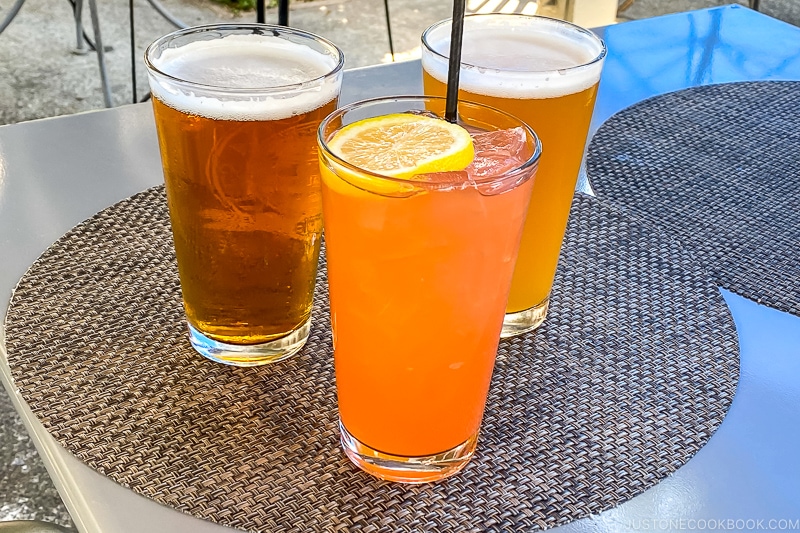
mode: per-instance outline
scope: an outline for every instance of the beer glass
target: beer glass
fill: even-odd
[[[540,137],[544,152],[535,184],[511,289],[502,336],[509,337],[535,329],[544,321],[571,203],[584,151],[606,49],[604,43],[590,31],[564,21],[542,17],[513,14],[482,14],[465,16],[460,81],[460,98],[493,106],[519,117],[533,128]],[[451,28],[449,19],[428,28],[422,35],[422,63],[425,94],[445,95]]]
[[[328,275],[341,438],[344,453],[361,469],[383,479],[413,483],[433,481],[452,475],[465,466],[475,450],[501,330],[512,273],[540,151],[539,139],[527,125],[500,111],[464,102],[459,104],[459,118],[474,137],[482,130],[514,131],[518,139],[513,160],[496,173],[477,179],[467,171],[399,179],[364,170],[333,152],[328,144],[340,129],[354,121],[413,110],[443,115],[445,104],[443,98],[397,97],[359,102],[340,109],[320,124],[319,137]],[[506,157],[510,149],[481,146],[476,139],[476,158]]]
[[[154,41],[145,54],[184,305],[191,344],[201,354],[215,361],[238,366],[258,365],[284,359],[300,350],[308,338],[322,226],[316,130],[321,120],[336,108],[344,56],[334,44],[314,35],[286,27],[257,24],[217,24],[179,30]]]

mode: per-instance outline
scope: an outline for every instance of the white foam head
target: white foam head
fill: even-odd
[[[302,114],[319,108],[337,97],[341,84],[340,59],[303,45],[272,35],[234,34],[217,39],[195,41],[176,48],[165,48],[158,57],[151,57],[150,61],[157,71],[149,69],[149,77],[152,94],[167,105],[184,112],[220,120],[252,121],[257,120],[276,120]]]
[[[549,18],[517,15],[477,15],[465,17],[459,86],[461,90],[494,97],[524,99],[550,98],[580,92],[597,83],[600,77],[605,51],[604,43],[591,33],[565,22]],[[451,25],[447,22],[433,26],[423,34],[422,64],[425,71],[438,80],[447,84],[447,75]]]

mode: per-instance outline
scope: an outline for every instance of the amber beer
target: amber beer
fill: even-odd
[[[564,21],[535,16],[493,14],[489,15],[470,15],[465,18],[460,79],[460,98],[493,106],[518,117],[530,125],[542,140],[543,152],[533,191],[511,289],[502,336],[507,337],[535,329],[544,321],[570,207],[583,154],[606,50],[602,41],[589,31]],[[450,20],[434,24],[423,33],[422,60],[425,94],[445,95],[449,49]]]
[[[182,30],[158,40],[146,51],[148,68],[180,280],[192,345],[202,354],[216,361],[243,366],[276,361],[299,351],[308,337],[322,226],[316,131],[321,121],[335,109],[341,82],[342,55],[332,44],[304,32],[265,25],[217,25]]]

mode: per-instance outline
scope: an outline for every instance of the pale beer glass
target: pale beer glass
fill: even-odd
[[[460,99],[483,103],[511,113],[529,124],[540,137],[543,147],[543,154],[534,187],[513,280],[501,337],[508,337],[534,329],[544,322],[571,203],[580,168],[606,50],[604,42],[591,32],[568,22],[543,17],[512,14],[488,14],[465,16],[460,77]],[[422,63],[425,94],[445,95],[451,28],[450,19],[429,27],[422,35]]]
[[[156,40],[145,52],[179,273],[190,340],[196,351],[213,360],[237,366],[252,366],[280,360],[299,351],[308,338],[322,227],[316,131],[322,119],[336,109],[344,56],[335,45],[315,35],[285,27],[260,24],[217,24],[180,30]]]

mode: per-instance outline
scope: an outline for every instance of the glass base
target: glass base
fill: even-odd
[[[444,479],[455,474],[465,467],[471,458],[477,446],[478,432],[465,442],[449,450],[435,455],[410,457],[392,455],[377,451],[365,445],[352,436],[340,422],[340,436],[341,444],[347,457],[362,470],[383,480],[413,484],[432,482]]]
[[[305,323],[285,337],[261,344],[243,345],[229,344],[212,339],[206,336],[189,324],[189,333],[190,341],[195,350],[205,357],[213,361],[234,366],[246,367],[251,366],[258,366],[283,360],[297,353],[305,344],[309,336],[311,321],[310,317]]]
[[[526,310],[513,313],[507,313],[505,316],[500,336],[501,339],[513,337],[536,329],[543,323],[547,315],[549,304],[549,296],[540,303]]]

